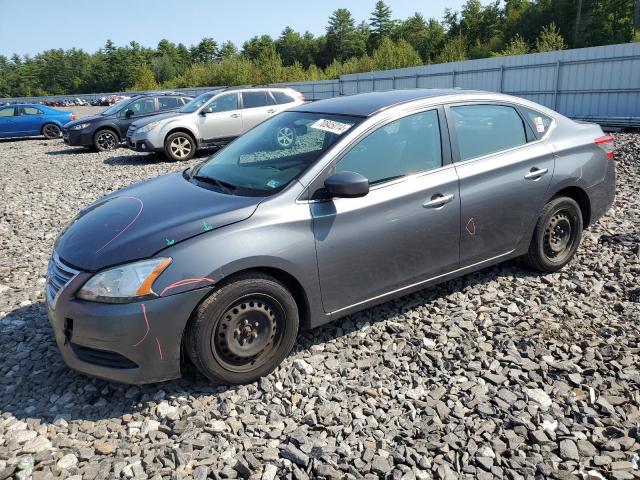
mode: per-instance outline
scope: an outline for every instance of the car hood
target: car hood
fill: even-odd
[[[100,115],[92,115],[94,116],[89,116],[85,117],[69,122],[63,126],[65,127],[63,128],[70,128],[76,125],[80,124],[93,122],[94,121],[98,121],[107,118],[107,117]]]
[[[227,195],[197,186],[186,180],[181,172],[176,172],[139,183],[102,198],[81,212],[71,223],[56,241],[55,250],[64,261],[81,270],[94,271],[118,264],[150,257],[167,247],[190,238],[230,224],[244,220],[252,215],[262,198]]]
[[[183,116],[189,114],[175,111],[154,115],[136,121],[131,124],[134,128],[139,128],[150,123],[169,118]]]

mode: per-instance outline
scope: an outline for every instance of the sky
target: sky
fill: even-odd
[[[91,0],[66,0],[54,2],[39,0],[0,0],[0,55],[10,56],[14,53],[33,55],[44,50],[55,48],[80,48],[91,53],[102,47],[109,38],[117,45],[125,45],[134,40],[144,46],[155,47],[160,39],[165,38],[175,43],[196,44],[204,37],[213,37],[219,44],[229,39],[239,47],[244,41],[255,35],[269,34],[276,39],[287,24],[301,33],[308,30],[315,35],[323,34],[330,14],[338,8],[348,8],[358,23],[369,18],[376,0],[295,0],[262,1],[258,0],[110,0],[106,2]],[[426,17],[441,19],[446,7],[459,10],[463,0],[450,0],[446,3],[426,0],[385,0],[392,10],[394,18],[405,18],[418,11]]]

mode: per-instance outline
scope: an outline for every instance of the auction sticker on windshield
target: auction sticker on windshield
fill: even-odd
[[[347,131],[352,125],[344,123],[326,119],[320,119],[314,123],[309,127],[321,130],[340,135]]]

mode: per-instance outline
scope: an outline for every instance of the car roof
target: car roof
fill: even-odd
[[[368,117],[382,110],[408,102],[430,98],[483,92],[455,89],[407,89],[405,90],[393,90],[381,92],[373,92],[332,98],[308,103],[292,108],[291,111],[320,113]]]

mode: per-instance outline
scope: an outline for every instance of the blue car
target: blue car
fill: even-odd
[[[60,138],[62,131],[62,126],[70,121],[75,120],[75,116],[72,112],[60,111],[43,105],[33,104],[18,104],[14,105],[0,106],[0,138],[34,136],[43,135],[48,139]]]

